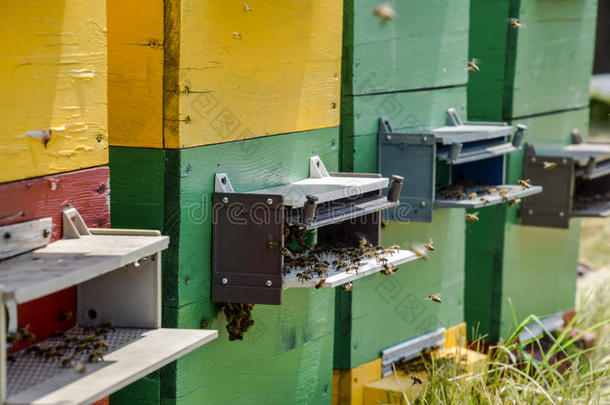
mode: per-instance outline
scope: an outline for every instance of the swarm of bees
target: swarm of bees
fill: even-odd
[[[226,327],[229,334],[229,340],[231,341],[243,339],[243,335],[254,325],[254,320],[252,319],[251,312],[254,307],[254,304],[234,303],[218,303],[219,309],[223,309],[228,323]]]
[[[439,349],[439,346],[432,346],[434,347],[427,348],[422,351],[419,358],[415,359],[409,360],[403,357],[394,363],[397,369],[402,371],[407,374],[412,373],[424,371],[426,370],[426,364],[431,360],[433,353]]]
[[[460,200],[462,199],[477,200],[481,201],[484,205],[490,204],[492,200],[487,196],[499,195],[508,206],[514,206],[520,203],[520,199],[509,200],[509,189],[505,188],[496,189],[495,187],[487,186],[476,186],[470,181],[464,180],[459,183],[448,185],[437,186],[437,193],[444,199],[455,199]],[[523,179],[518,181],[518,185],[524,190],[531,188],[530,180]],[[478,222],[478,218],[477,214],[467,214],[466,217],[469,223]],[[557,165],[554,163],[544,162],[544,168],[548,170],[553,168]]]
[[[103,361],[104,352],[109,349],[109,345],[105,340],[109,332],[115,330],[111,323],[103,322],[96,326],[84,326],[75,328],[66,332],[62,331],[57,331],[52,334],[49,339],[37,344],[31,345],[26,348],[8,356],[8,362],[15,363],[21,358],[33,357],[41,359],[47,362],[59,362],[63,368],[73,367],[79,374],[86,370],[85,362],[96,362]],[[34,335],[28,331],[27,327],[18,329],[17,333],[7,336],[7,342],[11,343],[22,342],[35,339]]]

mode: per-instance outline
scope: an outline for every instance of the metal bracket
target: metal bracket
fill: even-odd
[[[444,345],[446,328],[440,328],[432,332],[422,335],[386,349],[382,351],[382,377],[386,377],[392,373],[392,364],[401,359],[405,359],[407,361],[417,358],[424,349]]]
[[[458,126],[463,125],[463,123],[459,116],[457,112],[454,108],[449,108],[447,112],[447,125],[450,126]]]
[[[563,314],[564,313],[560,312],[553,315],[545,317],[538,322],[534,321],[528,324],[519,335],[519,343],[525,343],[546,333],[550,333],[561,329],[564,325]]]
[[[63,239],[77,239],[81,237],[87,235],[92,235],[88,228],[84,221],[78,212],[75,208],[68,208],[63,211]]]
[[[317,155],[310,158],[310,178],[319,178],[330,177],[329,173],[321,159]]]
[[[225,173],[217,173],[215,176],[215,192],[234,193],[234,190],[229,179],[228,175]]]
[[[579,129],[576,128],[572,130],[571,135],[571,143],[574,144],[579,144],[583,143],[583,140],[581,135]]]
[[[18,329],[18,320],[17,305],[15,301],[11,299],[4,302],[5,309],[8,317],[8,321],[7,332],[10,333],[16,333]],[[10,344],[7,344],[7,348],[11,346]],[[1,290],[1,285],[0,288]]]

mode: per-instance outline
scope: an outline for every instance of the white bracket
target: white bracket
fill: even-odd
[[[447,125],[450,126],[459,126],[463,125],[463,123],[460,118],[457,112],[454,108],[449,108],[447,112]]]
[[[84,221],[78,212],[75,208],[69,208],[64,210],[63,215],[63,239],[77,239],[85,235],[91,235],[91,233],[86,225]]]
[[[326,168],[324,164],[317,155],[310,158],[310,178],[319,178],[330,177],[329,173]]]
[[[215,192],[232,193],[234,193],[234,190],[228,177],[226,173],[219,173],[215,174]]]

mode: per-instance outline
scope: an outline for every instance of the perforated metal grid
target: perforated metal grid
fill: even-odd
[[[45,381],[64,373],[77,373],[73,366],[80,363],[87,366],[91,350],[76,353],[76,348],[81,342],[66,343],[74,336],[80,340],[92,335],[92,330],[78,326],[65,332],[63,336],[50,338],[35,344],[40,348],[41,353],[27,353],[27,348],[13,354],[14,361],[7,361],[7,392],[8,396],[21,392]],[[141,337],[148,329],[117,328],[106,332],[106,336],[100,336],[99,340],[104,340],[109,347],[102,350],[105,355]],[[45,358],[45,354],[61,345],[69,346],[64,350],[58,350],[63,354],[57,357]],[[72,355],[71,361],[67,365],[62,365],[62,360]]]

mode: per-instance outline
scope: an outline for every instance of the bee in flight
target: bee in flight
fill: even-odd
[[[527,179],[529,180],[520,179],[522,180],[519,180],[518,184],[521,185],[523,191],[524,190],[529,189],[531,187],[530,182],[531,180]]]
[[[508,206],[512,207],[520,203],[521,201],[522,200],[518,198],[516,199],[515,199],[507,203],[508,205]]]
[[[471,214],[469,213],[465,214],[465,217],[469,224],[471,224],[475,222],[479,222],[478,214],[480,214],[478,212]]]
[[[417,246],[413,244],[410,246],[410,250],[414,252],[416,256],[417,256],[422,259],[426,260],[427,258],[427,254],[425,248],[419,247],[422,245],[418,246]]]
[[[509,22],[512,28],[518,29],[522,28],[523,24],[519,22],[519,20],[515,18],[511,18]]]
[[[480,72],[480,67],[479,69],[478,62],[480,62],[476,59],[473,59],[469,61],[467,65],[468,70],[476,72]]]
[[[388,4],[384,4],[375,8],[374,13],[384,22],[388,21],[389,20],[393,20],[396,16],[396,12],[392,6]]]
[[[430,300],[438,303],[442,303],[442,298],[441,300],[440,294],[436,293],[438,294],[429,294],[427,298],[425,299]]]
[[[419,384],[419,385],[423,384],[423,380],[417,376],[413,375],[410,376],[412,380],[412,385],[414,385]]]
[[[431,238],[428,243],[424,243],[424,246],[426,250],[430,251],[434,251],[435,249],[433,245],[433,242]]]
[[[327,279],[323,278],[319,280],[318,280],[315,285],[316,290],[317,289],[321,288],[324,284],[326,280]]]
[[[348,283],[341,285],[341,289],[344,291],[351,291],[353,286],[352,282],[348,282]]]
[[[548,162],[544,161],[543,164],[543,169],[546,170],[550,170],[556,167],[557,165],[557,163],[553,162]]]

